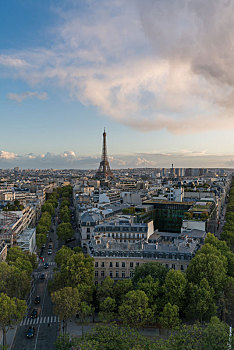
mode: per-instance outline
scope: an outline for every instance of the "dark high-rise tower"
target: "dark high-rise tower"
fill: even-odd
[[[96,177],[96,178],[105,180],[109,177],[114,177],[109,164],[107,154],[106,138],[106,134],[105,129],[104,127],[103,137],[103,141],[102,156],[98,171],[97,170]]]

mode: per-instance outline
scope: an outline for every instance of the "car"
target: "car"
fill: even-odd
[[[38,314],[37,309],[33,309],[31,313],[31,318],[33,319],[37,318],[37,312]]]
[[[46,263],[44,265],[44,269],[48,269],[49,265],[50,264]]]
[[[48,232],[46,235],[47,239],[49,236]]]
[[[42,247],[43,249],[46,248],[46,244],[43,244]]]
[[[40,296],[36,296],[35,300],[34,298],[34,303],[37,304],[41,303],[40,302]]]
[[[41,273],[40,278],[42,280],[46,279],[45,278],[45,273]]]
[[[51,242],[48,246],[49,249],[52,249],[52,244]]]
[[[48,255],[51,255],[52,253],[52,249],[49,249],[48,251]]]
[[[49,241],[52,242],[52,238],[50,238]]]
[[[30,326],[27,331],[26,335],[27,339],[28,337],[29,339],[34,337],[35,331],[35,327],[31,326]]]

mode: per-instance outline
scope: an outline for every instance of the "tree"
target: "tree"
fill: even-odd
[[[62,248],[58,251],[56,252],[55,261],[56,262],[58,267],[59,267],[63,264],[66,265],[69,258],[75,253],[70,248],[66,246],[62,246]]]
[[[69,223],[61,223],[59,226],[58,224],[57,233],[59,240],[60,240],[64,241],[73,237],[74,232],[71,224]]]
[[[123,280],[119,280],[117,283],[113,284],[113,297],[115,300],[118,306],[122,303],[125,296],[129,291],[133,289],[132,279],[125,279]],[[111,293],[110,294],[111,296]]]
[[[42,212],[47,212],[52,216],[54,215],[55,211],[54,207],[52,203],[46,202],[42,207]]]
[[[4,293],[0,293],[0,326],[2,330],[3,334],[3,344],[5,347],[6,343],[6,335],[9,328],[15,325],[21,321],[26,312],[27,308],[26,301],[15,298],[11,298]]]
[[[92,310],[91,306],[86,303],[87,302],[82,301],[80,304],[78,312],[79,317],[81,321],[82,327],[82,338],[83,336],[83,329],[84,323],[87,317],[91,315],[92,311]]]
[[[151,305],[155,304],[157,296],[158,296],[160,288],[159,286],[159,282],[158,280],[154,281],[153,277],[150,275],[149,275],[144,279],[139,279],[139,280],[136,287],[139,291],[140,290],[144,291],[147,296],[149,300],[149,304]]]
[[[230,276],[234,277],[234,255],[230,249],[225,241],[220,240],[212,234],[210,233],[208,233],[205,243],[208,243],[214,246],[222,255],[226,257],[228,266],[227,267],[227,274]]]
[[[77,339],[78,345],[75,349],[84,350],[131,350],[135,349],[144,350],[148,350],[151,343],[147,338],[139,334],[136,330],[125,327],[123,328],[116,325],[100,325],[102,326],[97,326],[90,332],[86,334],[83,339]]]
[[[209,320],[211,316],[216,315],[216,307],[214,299],[214,290],[209,284],[207,280],[204,277],[199,284],[189,283],[188,286],[188,295],[186,313],[188,317],[194,319],[202,321],[203,320]]]
[[[39,249],[41,249],[42,245],[45,244],[47,239],[46,234],[36,234],[36,244]]]
[[[29,292],[31,279],[27,272],[26,271],[22,271],[15,266],[11,266],[4,262],[3,262],[1,263],[0,264],[0,292],[6,293],[9,297],[15,297],[21,299],[23,299],[27,294]]]
[[[164,283],[166,275],[168,271],[168,269],[161,264],[157,262],[152,262],[148,263],[145,263],[135,268],[133,280],[133,284],[136,285],[139,280],[140,279],[144,280],[148,275],[152,275],[150,276],[155,280],[159,280],[160,285],[162,285]]]
[[[228,325],[218,319],[218,317],[212,317],[209,324],[206,327],[203,333],[202,342],[203,349],[210,350],[224,350],[228,349],[227,345],[229,341],[229,329]]]
[[[224,282],[226,277],[227,267],[227,261],[226,257],[222,256],[220,252],[213,246],[209,244],[205,244],[201,249],[195,256],[191,261],[187,269],[186,274],[188,281],[193,283],[198,284],[205,278],[216,293],[220,291]]]
[[[110,322],[114,320],[116,316],[116,303],[115,299],[111,298],[112,297],[107,297],[104,301],[100,303],[100,307],[99,318],[105,322]]]
[[[114,282],[109,276],[107,277],[106,277],[102,283],[97,286],[97,291],[96,295],[99,302],[100,303],[108,297],[112,297],[113,295],[113,288]]]
[[[181,309],[183,308],[185,300],[186,288],[187,281],[185,276],[181,271],[172,269],[167,273],[163,289],[165,294],[165,298],[168,303],[169,301],[172,305],[176,305]]]
[[[70,287],[66,287],[56,292],[52,293],[51,297],[54,304],[54,306],[55,314],[59,316],[59,317],[63,322],[63,334],[67,327],[67,320],[76,315],[79,310],[80,300],[80,296],[78,290],[75,288]]]
[[[134,291],[129,291],[126,295],[122,304],[120,305],[119,310],[119,315],[122,322],[130,326],[135,327],[140,327],[144,325],[152,320],[153,314],[152,310],[148,307],[148,298],[144,292],[140,290],[135,290],[137,291],[132,290]]]
[[[170,329],[176,327],[179,323],[179,307],[176,305],[171,305],[171,303],[167,303],[164,307],[164,308],[159,319],[160,324],[164,327],[168,329]]]
[[[33,266],[35,262],[34,257],[29,254],[28,253],[23,251],[21,248],[17,247],[13,247],[8,250],[7,258],[6,261],[11,265],[15,266],[22,271],[27,271],[27,272],[30,276],[33,270]]]

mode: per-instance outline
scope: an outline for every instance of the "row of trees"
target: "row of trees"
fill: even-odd
[[[61,188],[60,193],[62,200],[60,206],[59,217],[60,223],[57,228],[57,233],[59,240],[64,241],[73,237],[74,233],[74,231],[71,224],[71,213],[70,208],[72,191],[72,187],[70,186],[66,186]]]
[[[36,238],[37,246],[40,250],[41,246],[46,243],[47,238],[47,234],[50,229],[51,225],[51,219],[55,212],[55,208],[58,206],[59,190],[60,189],[55,189],[51,194],[47,194],[47,198],[48,198],[42,207],[42,214],[37,226],[36,233]]]
[[[118,325],[96,326],[92,332],[86,334],[84,338],[80,339],[75,338],[70,340],[68,334],[62,335],[57,339],[56,346],[58,350],[70,349],[79,350],[159,350],[205,350],[225,350],[229,348],[231,349],[234,344],[229,337],[229,329],[227,325],[219,320],[217,317],[213,317],[210,322],[203,325],[198,323],[192,326],[183,325],[176,328],[167,339],[150,339],[140,334],[135,330],[127,327],[123,328],[116,326]]]
[[[6,346],[6,335],[9,328],[19,323],[26,313],[27,307],[25,299],[29,292],[31,284],[31,274],[33,269],[37,267],[37,260],[36,255],[31,253],[22,251],[19,247],[13,247],[8,250],[6,262],[1,262],[0,265],[0,326],[3,332],[3,342]]]
[[[56,254],[55,260],[59,270],[55,272],[53,281],[49,281],[49,289],[55,308],[55,312],[63,322],[63,330],[66,331],[67,320],[78,314],[79,314],[82,319],[92,312],[92,299],[94,288],[93,282],[94,274],[94,262],[92,258],[83,254],[80,248],[76,248],[72,250],[64,245]]]
[[[226,241],[229,247],[233,250],[234,246],[234,179],[232,179],[231,190],[230,188],[229,196],[229,200],[227,206],[226,215],[225,220],[226,218],[226,223],[225,223],[223,231],[221,234],[221,239]]]

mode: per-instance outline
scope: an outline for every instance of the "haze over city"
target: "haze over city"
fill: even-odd
[[[234,167],[233,110],[233,92],[234,76],[233,65],[234,53],[232,49],[234,29],[233,18],[234,2],[225,0],[209,1],[149,1],[115,1],[14,1],[1,1],[0,8],[1,31],[0,36],[0,100],[1,125],[0,168],[19,166],[25,168],[97,168],[100,158],[101,134],[105,125],[107,131],[109,158],[112,168],[169,166],[172,162],[179,167]]]

